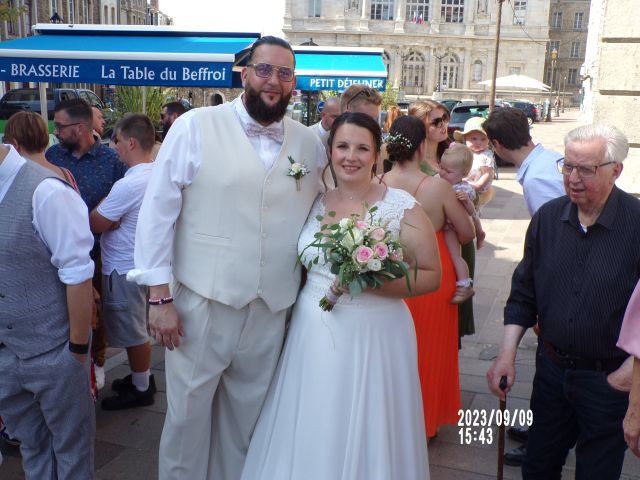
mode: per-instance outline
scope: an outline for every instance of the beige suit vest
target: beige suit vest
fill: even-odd
[[[318,170],[316,166],[316,137],[312,131],[285,116],[284,123],[285,138],[279,155],[271,169],[266,170],[247,138],[231,104],[202,108],[197,112],[202,142],[201,166],[192,184],[183,190],[183,201],[181,213],[176,223],[172,269],[177,280],[203,297],[237,308],[241,308],[258,297],[262,298],[273,312],[283,309],[295,302],[300,280],[300,268],[295,269],[298,237],[319,190]],[[295,178],[287,176],[290,165],[288,155],[298,162],[304,161],[311,172],[301,179],[301,190],[297,191]]]

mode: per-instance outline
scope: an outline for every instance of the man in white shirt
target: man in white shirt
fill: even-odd
[[[160,446],[159,471],[160,480],[213,478],[231,480],[240,478],[249,442],[277,362],[284,336],[286,314],[299,290],[300,272],[295,268],[298,236],[319,190],[320,169],[326,162],[324,147],[312,131],[284,115],[295,83],[295,58],[289,43],[279,38],[267,36],[254,42],[241,75],[245,94],[231,103],[188,111],[176,120],[161,147],[140,212],[136,237],[135,268],[128,277],[150,287],[150,331],[158,343],[168,348],[165,357],[168,408]],[[305,174],[292,175],[291,162],[305,163]]]
[[[126,280],[127,273],[134,268],[134,242],[139,210],[148,184],[152,169],[151,153],[155,142],[155,131],[152,123],[146,115],[132,114],[124,117],[116,126],[114,139],[119,157],[128,168],[124,177],[116,182],[107,196],[90,214],[90,223],[93,233],[101,233],[102,277],[102,316],[108,343],[113,347],[126,348],[132,374],[111,383],[116,395],[102,400],[101,405],[104,410],[117,410],[154,404],[156,388],[154,377],[150,375],[151,347],[147,332],[147,288]]]
[[[324,105],[321,114],[321,121],[308,127],[312,129],[326,147],[328,147],[327,142],[330,131],[334,121],[340,114],[340,101],[339,97],[329,97],[324,101]]]
[[[92,280],[94,265],[89,255],[94,242],[88,223],[87,208],[75,190],[48,170],[19,156],[13,147],[0,144],[0,313],[0,411],[10,430],[9,434],[20,439],[24,472],[29,479],[62,478],[88,480],[93,478],[93,458],[95,434],[95,412],[90,386],[88,354],[93,306]]]

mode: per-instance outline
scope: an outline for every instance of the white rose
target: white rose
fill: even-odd
[[[369,270],[374,271],[380,271],[382,268],[382,263],[380,260],[376,259],[371,259],[367,262],[367,266]]]
[[[341,242],[341,245],[350,250],[357,246],[361,244],[364,238],[364,237],[361,231],[357,229],[353,229],[347,232]]]
[[[291,166],[291,170],[296,174],[300,173],[302,169],[302,165],[297,163],[295,163]]]
[[[340,220],[339,225],[342,230],[345,230],[349,228],[350,227],[352,222],[351,219],[347,218],[344,218]]]

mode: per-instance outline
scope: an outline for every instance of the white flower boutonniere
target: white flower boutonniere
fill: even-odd
[[[288,171],[287,175],[293,177],[296,181],[296,188],[298,192],[301,188],[300,182],[301,178],[306,175],[310,172],[304,162],[300,163],[295,162],[292,156],[287,156],[291,166]]]

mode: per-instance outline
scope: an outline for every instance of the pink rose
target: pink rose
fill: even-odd
[[[388,255],[389,253],[387,245],[384,243],[380,242],[376,244],[375,244],[373,248],[375,254],[380,260],[384,260]]]
[[[385,235],[385,231],[382,227],[377,227],[371,231],[369,235],[372,240],[377,241],[381,241],[384,239]]]
[[[397,262],[403,260],[403,253],[401,249],[399,249],[390,253],[389,257],[391,261]]]
[[[364,230],[366,230],[368,227],[367,223],[365,221],[359,220],[355,223],[357,229]]]
[[[373,251],[371,248],[364,246],[359,246],[354,253],[355,253],[355,258],[358,263],[362,264],[366,264],[373,256]]]

